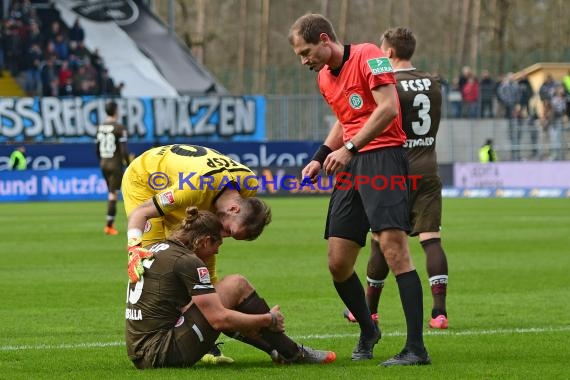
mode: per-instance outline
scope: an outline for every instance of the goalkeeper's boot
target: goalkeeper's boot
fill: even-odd
[[[439,329],[447,329],[448,327],[448,321],[445,315],[442,314],[437,316],[429,321],[429,326],[430,328]]]
[[[400,353],[396,355],[392,358],[379,364],[386,367],[393,366],[398,366],[421,365],[426,365],[431,364],[431,360],[428,354],[424,348],[424,352],[418,354],[413,352],[407,348],[404,348]]]
[[[343,312],[343,315],[348,321],[353,323],[357,323],[357,321],[351,312],[346,308],[345,309]],[[371,315],[372,320],[376,323],[378,322],[378,314],[376,313],[372,314]]]
[[[336,359],[336,353],[332,351],[318,350],[302,345],[298,345],[299,350],[292,358],[288,359],[279,354],[277,350],[273,350],[271,353],[271,357],[274,363],[281,364],[326,364],[334,362]]]
[[[105,226],[104,229],[104,233],[108,235],[118,235],[119,233],[119,231],[112,226]]]
[[[218,365],[221,364],[230,364],[234,362],[234,359],[231,358],[224,355],[218,347],[224,343],[220,342],[214,345],[211,349],[209,353],[204,355],[201,360],[202,361],[208,364]]]

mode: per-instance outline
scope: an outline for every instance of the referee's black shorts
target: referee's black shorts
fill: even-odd
[[[335,237],[347,239],[355,242],[361,246],[365,246],[368,231],[378,232],[388,229],[397,229],[410,233],[410,228],[408,202],[408,164],[404,148],[398,147],[388,147],[360,153],[353,157],[343,172],[336,176],[336,184],[330,199],[324,238]]]

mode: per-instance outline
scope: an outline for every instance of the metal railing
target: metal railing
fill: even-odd
[[[478,151],[487,139],[492,138],[500,161],[537,160],[563,160],[570,159],[570,127],[567,121],[562,124],[559,139],[551,141],[554,135],[544,128],[539,120],[534,119],[517,121],[514,126],[514,137],[509,127],[509,120],[503,118],[469,119],[444,117],[440,124],[437,142],[438,159],[440,163],[465,162],[478,161]],[[287,96],[267,95],[266,136],[269,141],[281,141],[285,140],[300,141],[323,141],[336,119],[320,95],[291,95]]]

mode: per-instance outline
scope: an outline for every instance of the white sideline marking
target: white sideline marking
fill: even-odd
[[[457,331],[447,330],[443,331],[439,330],[429,330],[424,332],[424,335],[431,336],[473,336],[511,334],[525,334],[534,333],[557,332],[570,331],[570,326],[563,326],[559,327],[533,328],[498,329],[486,330],[469,330]],[[47,345],[43,344],[37,345],[14,345],[0,346],[0,351],[38,350],[70,349],[107,347],[122,346],[126,343],[122,341],[120,342],[101,342],[85,343],[69,344]],[[298,336],[290,337],[295,340],[314,339],[325,339],[355,337],[359,335],[355,333],[349,334],[321,334]],[[382,333],[383,338],[393,336],[395,337],[406,336],[405,332]]]

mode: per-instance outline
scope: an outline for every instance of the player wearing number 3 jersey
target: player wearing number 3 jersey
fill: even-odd
[[[427,272],[433,299],[432,315],[428,325],[432,328],[446,329],[448,325],[446,307],[446,296],[448,276],[448,269],[446,256],[442,247],[440,230],[442,209],[442,186],[438,171],[436,152],[436,137],[440,123],[442,98],[440,82],[438,78],[414,68],[410,61],[415,49],[416,41],[412,31],[406,28],[400,27],[387,30],[383,35],[381,47],[389,57],[395,72],[397,93],[399,97],[402,116],[402,125],[407,137],[406,145],[411,175],[420,175],[419,188],[411,193],[410,204],[410,221],[412,225],[411,236],[418,236],[426,255]],[[367,302],[372,314],[377,312],[380,295],[384,281],[388,274],[388,267],[377,243],[371,240],[372,250],[367,272],[368,287],[367,292]]]

